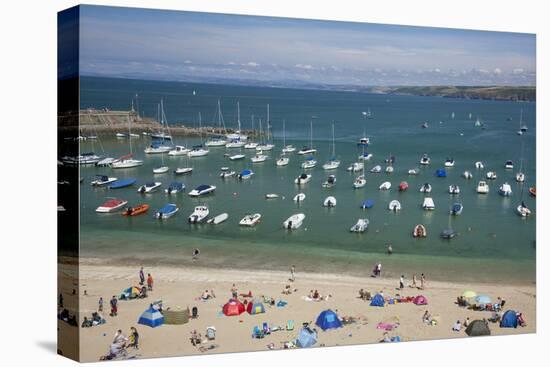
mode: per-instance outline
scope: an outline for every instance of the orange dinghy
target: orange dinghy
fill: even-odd
[[[149,205],[147,204],[143,204],[135,207],[129,207],[125,209],[122,213],[123,216],[136,216],[144,213],[148,211],[149,207]]]
[[[529,193],[534,197],[536,197],[536,187],[530,187],[529,189]]]

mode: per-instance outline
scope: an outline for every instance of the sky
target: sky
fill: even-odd
[[[359,23],[232,15],[126,8],[83,6],[80,13],[80,74],[87,75],[151,79],[155,80],[194,81],[223,79],[264,84],[324,84],[366,86],[426,85],[536,85],[536,36],[532,34],[481,31]]]

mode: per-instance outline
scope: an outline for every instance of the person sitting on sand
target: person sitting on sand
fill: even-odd
[[[517,313],[517,317],[518,325],[522,327],[523,327],[527,326],[526,321],[522,313]]]
[[[282,292],[282,294],[286,295],[290,295],[292,292],[291,287],[288,283],[285,287],[285,288]]]
[[[383,337],[383,338],[380,342],[384,343],[388,343],[392,341],[390,336],[388,332],[384,332]]]
[[[461,324],[460,320],[457,320],[452,329],[453,331],[458,332],[461,330]]]
[[[315,290],[313,294],[313,297],[311,297],[315,300],[319,300],[320,299],[320,295],[318,291],[319,290]]]
[[[128,341],[128,338],[123,334],[122,330],[119,329],[115,334],[113,341],[113,344],[119,345],[123,348],[125,348]]]
[[[198,333],[196,329],[191,332],[191,336],[190,339],[193,346],[195,346],[199,344],[201,344],[202,338],[200,333]]]
[[[497,312],[493,312],[492,316],[487,320],[494,323],[497,323],[501,321],[503,314],[502,310]]]
[[[206,290],[202,293],[201,298],[204,301],[210,300],[208,299],[213,298],[209,292],[210,291]]]
[[[422,321],[427,324],[431,324],[432,318],[428,310],[426,310],[424,314],[423,313]]]
[[[197,248],[196,247],[193,251],[192,255],[192,259],[194,260],[198,260],[198,259],[200,255],[200,250]]]

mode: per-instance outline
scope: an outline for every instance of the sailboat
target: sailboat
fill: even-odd
[[[289,159],[286,155],[286,148],[287,148],[286,143],[286,126],[285,128],[286,123],[284,119],[283,122],[283,145],[285,148],[283,148],[282,153],[280,157],[276,162],[276,165],[279,166],[284,166],[288,165],[289,161]]]
[[[519,172],[516,173],[515,178],[517,182],[522,183],[525,181],[525,175],[523,172],[523,165],[524,147],[524,142],[522,139],[521,148],[520,167],[520,168]]]
[[[204,148],[202,142],[202,119],[200,111],[199,113],[199,128],[200,134],[201,144],[192,147],[191,151],[188,152],[188,157],[197,157],[206,156],[209,152],[209,150]]]
[[[245,149],[255,149],[258,147],[258,143],[254,142],[255,141],[250,141],[250,139],[247,139],[247,143],[244,146]],[[254,133],[254,115],[251,116],[251,122],[252,130]]]
[[[139,160],[133,159],[132,144],[132,139],[128,139],[129,143],[129,154],[126,155],[111,163],[111,168],[116,169],[131,168],[143,165],[143,161]],[[128,122],[128,126],[129,134],[131,133],[131,129],[129,116],[127,116]]]
[[[238,126],[237,133],[239,133],[239,138],[235,139],[233,139],[229,142],[226,144],[226,148],[241,148],[245,145],[245,141],[240,139],[241,124],[240,117],[240,105],[238,101],[237,104],[237,122]]]
[[[149,147],[145,148],[144,152],[147,154],[159,154],[168,153],[173,148],[171,144],[166,144],[167,140],[171,141],[171,137],[170,133],[166,134],[164,129],[168,129],[168,127],[164,111],[163,101],[161,98],[160,107],[160,117],[161,133],[156,139],[152,134],[153,139]],[[170,139],[165,138],[170,135]]]
[[[291,144],[287,145],[286,142],[286,137],[285,120],[283,120],[283,146],[282,152],[283,154],[295,152],[296,150],[296,148]]]
[[[270,143],[271,139],[270,129],[271,127],[270,112],[269,104],[267,104],[267,109],[266,132],[266,136],[265,141],[264,143],[257,146],[256,149],[258,151],[268,151],[272,150],[275,146],[274,144]]]
[[[313,147],[312,140],[313,120],[314,117],[312,117],[310,121],[310,142],[309,146],[305,146],[301,149],[298,152],[299,155],[312,154],[316,153],[318,151],[314,148]]]
[[[226,146],[227,142],[226,138],[223,136],[217,135],[219,136],[214,136],[207,140],[205,144],[204,145],[208,147],[215,147]],[[225,133],[225,125],[222,114],[220,100],[218,100],[217,103],[217,107],[216,114],[218,121],[218,128],[221,129],[223,125],[223,130]]]
[[[367,146],[370,144],[370,138],[366,136],[366,122],[367,118],[369,118],[371,114],[370,111],[370,109],[367,110],[369,111],[363,111],[362,114],[365,120],[365,124],[363,133],[363,137],[360,138],[358,144],[360,146],[366,147]]]
[[[453,206],[450,207],[448,218],[448,228],[443,230],[440,235],[441,238],[446,239],[451,239],[457,236],[457,232],[452,228],[451,221],[451,217],[453,214]],[[461,208],[460,211],[462,210]]]
[[[340,165],[340,161],[336,159],[335,150],[335,145],[334,126],[334,122],[332,125],[332,155],[327,163],[324,164],[323,167],[324,170],[330,170],[337,169]]]
[[[523,122],[522,118],[523,112],[522,108],[520,111],[520,112],[519,130],[517,132],[518,135],[523,135],[523,133],[527,132],[528,128]]]

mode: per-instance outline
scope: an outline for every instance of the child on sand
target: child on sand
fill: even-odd
[[[153,279],[150,273],[148,273],[147,284],[148,291],[152,291],[153,289]]]
[[[401,275],[399,282],[399,287],[400,289],[404,289],[404,275]]]
[[[453,331],[458,332],[461,330],[461,324],[460,320],[457,320],[452,329]]]
[[[110,316],[115,317],[113,316],[117,316],[118,309],[117,305],[118,301],[117,302],[116,296],[113,295],[112,299],[110,301],[111,311]]]
[[[139,349],[139,333],[138,333],[136,328],[135,327],[131,327],[130,330],[129,347],[134,347],[135,349]]]
[[[143,285],[145,281],[144,270],[143,272],[143,267],[141,267],[139,272],[139,276],[140,280],[139,285]]]
[[[103,306],[104,302],[102,297],[100,297],[98,303],[98,312],[103,312]]]

